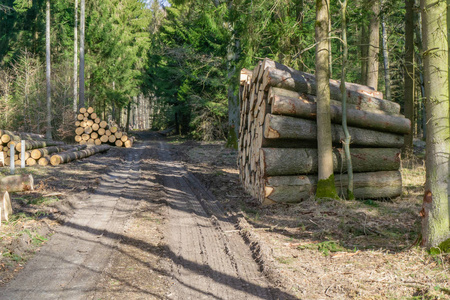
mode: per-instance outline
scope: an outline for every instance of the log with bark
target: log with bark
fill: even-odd
[[[7,221],[9,220],[9,216],[13,213],[13,211],[10,198],[8,191],[4,191],[1,199],[0,208],[0,218],[1,216],[0,222],[3,221]]]
[[[81,150],[87,147],[86,145],[72,146],[74,145],[67,145],[65,146],[56,146],[43,148],[35,149],[31,151],[31,157],[36,160],[38,160],[42,157],[50,154],[64,151],[69,150]]]
[[[107,145],[101,145],[99,146],[93,146],[89,147],[86,149],[78,151],[64,152],[56,154],[51,156],[50,163],[54,166],[61,164],[70,162],[71,161],[84,158],[99,153],[105,152],[109,150],[111,146]]]
[[[34,180],[32,175],[30,174],[24,174],[22,175],[15,175],[7,176],[0,178],[0,191],[8,191],[9,193],[14,192],[20,192],[34,190]]]
[[[264,180],[263,192],[261,196],[260,202],[264,204],[301,202],[314,195],[317,182],[317,176],[311,175],[300,175],[298,176],[281,176],[269,177]],[[399,171],[384,171],[380,172],[354,173],[354,194],[357,199],[376,199],[393,198],[401,195],[402,191],[402,179]],[[340,196],[346,198],[348,179],[346,175],[335,175],[335,181],[336,187]]]
[[[265,124],[264,137],[268,139],[277,139],[279,138],[290,139],[317,140],[317,126],[314,121],[286,116],[268,114],[266,115]],[[381,147],[390,148],[401,148],[404,142],[404,136],[400,135],[361,128],[349,127],[349,131],[352,138],[352,146],[358,146]],[[341,125],[336,124],[332,124],[332,137],[333,143],[338,143],[345,138]]]
[[[317,149],[273,148],[262,148],[260,151],[260,165],[262,176],[274,176],[304,174],[317,174],[318,164]],[[400,169],[400,149],[386,148],[354,148],[351,153],[353,165],[353,172],[391,171]],[[334,172],[337,174],[347,171],[344,154],[342,148],[333,148],[333,162]]]
[[[401,134],[405,134],[409,133],[411,125],[411,121],[403,116],[395,116],[371,112],[355,109],[347,109],[347,124],[355,127],[371,129],[379,131]],[[290,116],[309,119],[316,119],[317,105],[301,95],[296,98],[273,93],[271,112],[273,114]],[[338,124],[341,124],[342,120],[342,106],[330,105],[331,115],[331,122]]]

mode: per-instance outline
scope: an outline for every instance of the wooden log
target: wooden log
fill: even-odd
[[[410,133],[411,121],[403,116],[395,116],[375,113],[354,109],[347,109],[347,125],[361,128],[365,128],[380,131],[402,134]],[[310,119],[316,119],[317,109],[317,104],[309,102],[308,100],[302,97],[293,98],[274,94],[273,97],[271,110],[272,114],[284,115]],[[341,124],[342,122],[342,110],[341,106],[330,105],[331,122]]]
[[[50,162],[50,156],[46,156],[42,157],[38,160],[38,164],[41,166],[47,166]]]
[[[91,113],[90,117],[93,121],[94,120],[97,118],[97,114],[93,112],[94,113]]]
[[[93,131],[92,127],[90,127],[89,125],[84,128],[84,133],[89,134],[91,134]]]
[[[123,146],[123,142],[119,139],[117,141],[116,139],[115,145],[118,147],[122,147]]]
[[[264,129],[264,137],[270,139],[276,139],[280,138],[285,139],[317,140],[317,128],[316,123],[312,120],[308,120],[286,116],[282,116],[269,114],[266,117]],[[363,146],[389,148],[401,148],[404,142],[404,136],[390,133],[375,131],[361,128],[349,127],[349,131],[352,138],[352,145],[363,147]],[[333,143],[338,143],[345,138],[341,125],[332,124],[332,137]]]
[[[76,121],[75,124],[76,127],[80,127],[81,123],[80,121]]]
[[[128,140],[128,136],[125,134],[123,134],[121,138],[120,138],[122,142],[124,142]]]
[[[84,132],[84,128],[82,127],[77,127],[75,130],[76,135],[77,135],[81,136]]]
[[[110,135],[111,137],[111,133],[112,134],[110,130],[106,130],[105,133],[105,135],[109,137]]]
[[[95,123],[93,124],[91,125],[93,126],[91,126],[94,131],[98,131],[100,128],[99,124]]]
[[[96,119],[95,117],[94,123],[98,124],[102,121],[101,120],[98,116]]]
[[[93,146],[83,150],[70,152],[64,152],[56,154],[52,156],[51,155],[50,163],[55,166],[63,163],[67,163],[74,160],[79,159],[80,159],[99,153],[107,151],[111,148],[110,147],[109,145],[101,145],[99,146]]]
[[[82,139],[84,140],[80,141],[80,145],[86,145],[87,144],[87,140]]]
[[[35,166],[37,163],[38,162],[34,159],[30,157],[31,158],[26,159],[26,165],[29,166]]]
[[[107,143],[109,140],[108,136],[104,135],[100,136],[100,141],[103,143]]]
[[[80,121],[84,120],[84,116],[85,117],[83,113],[81,113],[77,115],[77,120]]]
[[[90,114],[87,112],[86,112],[82,115],[84,115],[84,120],[86,120],[87,121]]]
[[[96,132],[92,132],[90,136],[91,136],[91,139],[95,139],[94,140],[98,138],[98,133]]]
[[[105,121],[101,121],[99,124],[101,128],[106,128],[107,126],[107,122]]]
[[[61,142],[55,141],[31,141],[25,140],[25,151],[30,150],[38,148],[41,148],[49,146],[61,145]],[[15,148],[17,152],[21,152],[22,147],[22,143],[20,142],[16,144]]]
[[[111,143],[115,143],[116,139],[117,138],[113,135],[110,135],[108,138],[109,142]]]
[[[110,130],[112,134],[114,134],[118,131],[118,127],[117,126],[114,126],[110,127]]]
[[[317,183],[317,176],[309,175],[302,175],[298,176],[283,176],[269,177],[264,180],[264,192],[260,197],[261,204],[284,203],[293,203],[305,200],[314,195]],[[354,173],[354,194],[357,199],[369,199],[392,198],[402,195],[402,180],[400,171],[384,171],[380,172]],[[346,197],[348,182],[347,175],[337,175],[335,178],[335,184],[340,196]]]
[[[124,142],[124,147],[129,148],[131,148],[133,145],[134,141],[134,137],[129,137],[129,139],[128,140]]]
[[[87,145],[95,145],[95,140],[91,138],[87,140]]]
[[[85,143],[88,139],[89,141],[90,135],[88,134],[83,134],[82,137],[82,141],[85,141]]]
[[[92,114],[94,111],[95,110],[91,107],[88,107],[87,112],[87,113]]]
[[[82,139],[83,138],[79,135],[75,136],[74,140],[75,138],[75,142],[79,143]]]
[[[88,120],[87,122],[87,126],[92,127],[92,126],[94,123],[94,121],[92,120]]]
[[[260,163],[261,173],[263,177],[272,176],[281,176],[301,174],[317,174],[318,166],[318,158],[317,149],[273,148],[262,148],[260,151]],[[354,172],[394,171],[400,169],[400,158],[401,150],[392,148],[353,148],[351,151],[352,163]],[[333,165],[335,173],[347,172],[347,167],[345,163],[345,156],[342,148],[333,148]]]
[[[31,151],[31,157],[36,160],[37,160],[46,155],[47,155],[68,150],[76,151],[84,149],[88,146],[84,145],[80,145],[76,146],[71,145],[68,145],[64,146],[56,146],[43,148],[35,149]]]
[[[270,86],[277,87],[298,92],[316,95],[317,94],[315,77],[310,74],[294,70],[288,71],[279,69],[275,67],[276,68],[267,68],[264,72],[262,86],[267,91]],[[366,91],[356,91],[347,89],[347,100],[349,104],[355,104],[362,105],[365,107],[385,111],[386,113],[395,115],[400,113],[400,105],[394,102],[374,97],[373,95]],[[342,97],[339,87],[330,83],[330,97],[335,100],[341,101]]]
[[[114,133],[114,134],[117,139],[121,139],[122,135],[123,136],[122,132],[118,131]]]
[[[98,131],[98,133],[100,136],[105,135],[106,130],[103,128],[99,128]]]
[[[12,215],[13,211],[11,203],[10,198],[8,191],[4,191],[2,197],[0,205],[0,213],[1,217],[0,222],[3,221],[7,221],[9,220],[9,216]]]
[[[79,110],[80,113],[83,114],[87,112],[85,111],[87,111],[85,107],[81,107]]]
[[[34,180],[32,175],[30,174],[24,174],[22,175],[13,175],[0,178],[0,191],[8,191],[9,193],[14,192],[21,192],[25,191],[34,190]]]
[[[98,138],[94,140],[94,144],[97,145],[101,145],[102,143],[102,141]]]

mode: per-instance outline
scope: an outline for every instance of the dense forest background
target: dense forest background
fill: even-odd
[[[164,4],[139,0],[91,0],[86,2],[86,105],[93,106],[103,118],[113,120],[125,127],[128,114],[133,129],[164,129],[172,126],[178,131],[204,140],[225,139],[229,133],[228,113],[230,101],[237,98],[239,82],[239,69],[252,68],[261,59],[268,57],[287,65],[314,74],[314,59],[315,1],[301,0],[254,1],[250,0],[205,0],[175,1]],[[46,132],[45,40],[45,0],[2,0],[0,8],[0,128],[34,132]],[[422,110],[421,56],[417,54],[413,74],[407,71],[405,60],[405,1],[373,1],[351,0],[348,4],[348,34],[349,52],[348,81],[367,84],[368,42],[371,22],[375,17],[379,22],[379,48],[376,52],[379,67],[377,88],[394,101],[403,104],[405,77],[413,77],[416,97],[415,109],[420,117]],[[53,135],[60,138],[70,135],[73,122],[74,76],[74,48],[75,0],[51,0],[52,123]],[[340,6],[338,1],[331,0],[331,39],[332,43],[331,70],[332,78],[339,79],[342,61],[342,44],[340,38]],[[416,23],[414,52],[420,53],[420,15],[414,11],[407,19]],[[415,130],[419,135],[422,131],[421,120]],[[379,4],[378,11],[372,8]]]

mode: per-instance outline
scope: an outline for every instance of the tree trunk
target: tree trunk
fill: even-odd
[[[402,116],[395,116],[377,113],[369,112],[362,110],[347,108],[347,123],[352,126],[380,131],[402,134],[410,132],[410,121]],[[271,110],[272,114],[290,116],[311,119],[315,119],[317,112],[317,104],[309,101],[302,96],[294,97],[279,96],[278,94],[273,94]],[[342,123],[342,110],[343,112],[342,106],[330,105],[330,114],[332,123]]]
[[[25,174],[23,175],[16,175],[8,176],[0,178],[0,191],[8,191],[9,193],[16,192],[20,192],[34,190],[34,180],[32,175],[30,174]]]
[[[262,176],[281,176],[303,174],[317,174],[318,170],[318,149],[292,148],[260,148],[260,159]],[[392,171],[400,168],[400,150],[392,148],[353,148],[351,155],[353,163],[353,171],[358,172]],[[333,148],[333,169],[334,173],[339,173],[348,171],[343,149],[339,148]]]
[[[317,125],[318,159],[318,185],[316,193],[316,198],[337,198],[336,189],[334,183],[332,151],[332,137],[330,115],[330,84],[329,86],[330,77],[328,56],[330,39],[328,39],[329,11],[329,0],[316,0],[316,23],[315,27],[316,51],[316,61],[317,99]]]
[[[71,152],[64,152],[51,156],[50,163],[54,166],[72,161],[77,159],[81,159],[95,154],[107,151],[111,148],[110,147],[109,145],[101,145],[99,146],[93,146],[83,150]]]
[[[81,0],[80,23],[80,66],[79,64],[80,69],[79,76],[79,107],[85,107],[85,0]]]
[[[51,73],[50,50],[50,0],[47,0],[46,5],[46,74],[47,96],[47,117],[46,140],[52,140],[52,128],[51,123],[52,119],[51,106]]]
[[[3,221],[7,221],[9,220],[9,216],[13,213],[12,207],[9,194],[8,191],[4,191],[2,197],[0,206],[1,216],[0,222]]]
[[[414,112],[414,102],[415,97],[414,86],[415,77],[414,66],[414,7],[415,0],[405,0],[406,13],[405,16],[405,73],[404,81],[405,79],[404,88],[404,110],[406,118],[410,120],[412,125],[409,131],[405,136],[404,153],[411,153],[413,149],[413,136],[415,119]]]
[[[372,15],[370,20],[369,31],[369,44],[368,55],[367,78],[367,85],[377,90],[378,88],[378,71],[379,65],[378,61],[379,47],[379,31],[380,23],[379,19],[380,7],[380,0],[371,0],[370,4],[371,6]]]
[[[450,237],[448,186],[449,160],[448,156],[450,152],[449,110],[448,59],[447,28],[447,6],[445,1],[421,0],[422,20],[422,34],[424,51],[423,55],[425,83],[427,123],[426,152],[426,175],[425,192],[422,211],[422,245],[428,248],[436,246]]]
[[[262,87],[267,91],[271,87],[275,87],[292,91],[314,95],[318,95],[319,87],[318,89],[317,78],[310,74],[297,71],[288,71],[269,67],[264,71]],[[400,105],[394,102],[377,98],[381,93],[360,86],[356,84],[346,84],[347,96],[347,100],[349,104],[354,104],[359,106],[363,109],[368,110],[374,109],[384,111],[389,114],[400,114]],[[342,100],[342,95],[340,89],[340,82],[332,80],[328,83],[330,94],[332,99],[340,101]]]
[[[264,180],[264,199],[260,199],[262,203],[268,204],[273,203],[294,203],[309,199],[315,192],[317,185],[317,176],[312,176],[302,175],[300,176],[285,176],[269,177]],[[402,191],[402,180],[400,171],[385,171],[381,172],[354,173],[354,194],[357,199],[368,199],[391,198],[401,195]],[[339,195],[346,197],[347,187],[347,175],[337,175],[335,179],[335,186],[337,187]]]
[[[347,0],[341,2],[341,21],[343,48],[342,69],[341,80],[341,84],[340,88],[342,96],[342,104],[341,109],[342,121],[342,125],[345,137],[345,138],[342,142],[345,155],[345,164],[347,168],[348,178],[348,187],[347,194],[349,199],[352,200],[355,198],[353,192],[353,173],[354,169],[353,168],[352,157],[350,151],[351,136],[348,130],[348,124],[347,117],[348,113],[347,108],[347,95],[345,86],[346,78],[346,72],[348,57],[347,30],[347,20],[346,16],[347,12]]]
[[[384,71],[385,85],[385,95],[386,99],[391,101],[392,100],[391,95],[391,89],[390,70],[389,59],[388,38],[386,24],[386,20],[383,12],[381,23],[382,27],[382,36],[383,58]]]
[[[268,114],[266,116],[264,128],[264,137],[268,139],[297,139],[309,141],[318,139],[318,133],[317,126],[315,121],[283,116]],[[404,142],[403,135],[388,133],[353,127],[349,127],[349,132],[352,137],[352,142],[354,146],[376,147],[401,148]],[[336,124],[332,124],[330,132],[331,132],[331,139],[333,143],[340,143],[345,137],[341,125]],[[320,149],[320,144],[317,145]]]
[[[74,113],[76,114],[78,110],[78,79],[78,71],[77,73],[78,65],[78,13],[78,0],[75,0],[74,21],[74,77],[73,75],[74,85],[73,106]]]

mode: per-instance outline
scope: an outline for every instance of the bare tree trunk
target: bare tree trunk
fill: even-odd
[[[77,110],[78,100],[78,70],[77,72],[78,66],[78,0],[75,0],[75,8],[74,15],[75,13],[74,28],[74,73],[73,77],[74,83],[73,107],[73,111],[74,111],[76,117],[78,109]]]
[[[317,198],[338,198],[335,186],[333,171],[332,146],[330,112],[329,61],[329,45],[330,41],[328,38],[329,14],[329,0],[316,0],[316,24],[315,28],[316,50],[316,69],[317,91],[317,130],[318,152],[318,185],[316,195]]]
[[[79,107],[85,107],[85,0],[81,0],[80,23],[80,60],[79,85]]]
[[[372,0],[370,6],[371,4],[372,16],[370,21],[369,30],[369,44],[368,55],[367,78],[367,85],[377,90],[378,88],[378,69],[379,39],[379,31],[380,23],[379,19],[380,7],[380,0]]]
[[[422,22],[422,33],[424,52],[423,56],[424,68],[427,119],[426,158],[426,175],[425,192],[421,214],[422,218],[422,245],[428,248],[437,246],[443,241],[450,237],[449,209],[448,188],[449,156],[450,150],[449,111],[448,54],[447,31],[447,1],[421,0]]]
[[[360,60],[361,64],[361,84],[366,85],[367,85],[367,76],[368,56],[368,39],[367,28],[365,24],[362,24],[361,32],[360,45],[361,43],[360,50],[361,56]]]
[[[388,41],[386,25],[386,20],[384,14],[380,17],[382,18],[381,22],[382,28],[382,36],[383,58],[384,67],[385,89],[385,97],[387,100],[391,100],[391,88],[390,73],[389,58]]]
[[[227,57],[228,73],[227,77],[228,79],[228,130],[227,147],[231,147],[237,149],[238,138],[239,130],[239,103],[238,94],[236,90],[238,80],[235,78],[236,72],[236,65],[238,61],[239,57],[240,42],[236,35],[233,28],[231,28],[231,40],[228,46],[228,53]]]
[[[341,79],[341,83],[340,87],[342,95],[342,125],[345,137],[343,144],[347,169],[348,177],[347,197],[352,201],[355,197],[353,191],[353,168],[351,155],[350,150],[351,136],[348,129],[347,122],[347,96],[345,82],[346,84],[346,71],[348,60],[347,28],[347,20],[346,16],[347,10],[347,0],[344,0],[342,3],[340,0],[341,8],[341,26],[342,30],[343,52],[342,70]]]
[[[51,78],[50,45],[50,0],[47,0],[46,7],[46,74],[47,96],[47,119],[46,140],[52,140],[52,128],[51,123],[52,119],[51,108]]]
[[[414,95],[415,97],[414,88],[415,77],[414,74],[414,14],[413,10],[414,6],[414,0],[405,0],[406,13],[405,16],[405,68],[406,66],[405,74],[406,72],[404,87],[404,107],[405,117],[411,121],[411,128],[409,134],[405,135],[404,152],[411,152],[413,148],[413,133],[415,120],[414,111]]]

